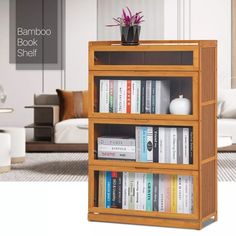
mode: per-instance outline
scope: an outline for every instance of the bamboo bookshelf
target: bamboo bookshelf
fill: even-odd
[[[89,114],[89,189],[88,220],[93,221],[126,223],[161,226],[200,229],[210,222],[217,221],[217,149],[216,136],[217,86],[217,42],[213,40],[179,40],[167,41],[161,40],[159,41],[143,41],[137,46],[121,46],[119,41],[98,41],[89,43],[89,95],[90,99]],[[192,214],[185,214],[166,212],[131,210],[98,207],[98,171],[120,171],[164,174],[187,175],[193,176],[193,189],[194,197]],[[133,132],[135,125],[152,126],[156,125],[173,126],[189,126],[193,128],[193,164],[186,165],[180,164],[166,164],[122,161],[102,160],[96,158],[97,137],[104,135],[118,135]],[[192,101],[192,111],[191,115],[151,114],[137,114],[99,113],[99,80],[104,77],[111,78],[154,78],[159,77],[171,79],[172,86],[171,93],[171,98],[175,97],[181,92]]]

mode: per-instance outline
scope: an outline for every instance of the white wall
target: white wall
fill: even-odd
[[[32,123],[32,111],[26,110],[24,106],[33,104],[33,94],[42,92],[49,93],[55,93],[55,88],[64,88],[64,78],[65,80],[65,88],[71,90],[87,89],[88,79],[88,60],[87,56],[88,52],[88,40],[96,40],[97,32],[97,0],[66,0],[66,66],[65,71],[44,71],[44,85],[43,87],[42,71],[38,70],[16,70],[14,64],[9,64],[9,0],[1,0],[0,3],[0,82],[3,85],[8,97],[5,106],[14,108],[14,113],[8,114],[0,114],[0,125],[5,126],[23,126],[29,123]]]
[[[231,88],[231,0],[191,0],[191,39],[218,39],[218,88]]]
[[[144,21],[141,26],[140,39],[163,39],[163,33],[164,29],[163,24],[164,2],[165,0],[118,0],[120,1],[114,0],[98,0],[98,40],[120,40],[120,27],[107,27],[105,25],[114,24],[113,17],[117,17],[121,16],[122,9],[124,9],[128,6],[134,14],[136,12],[142,11],[142,15],[144,15]]]

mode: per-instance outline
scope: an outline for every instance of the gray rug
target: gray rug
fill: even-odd
[[[9,172],[4,174],[0,174],[0,181],[43,181],[47,182],[62,181],[87,181],[88,157],[88,153],[28,153],[26,161],[22,164],[18,164],[12,165],[12,170]],[[236,181],[236,153],[218,153],[218,181]]]
[[[12,169],[9,173],[0,174],[0,181],[37,181],[54,182],[61,181],[59,182],[68,181],[70,182],[75,181],[87,181],[88,157],[88,153],[27,153],[27,158],[25,162],[21,164],[16,164],[12,165]]]

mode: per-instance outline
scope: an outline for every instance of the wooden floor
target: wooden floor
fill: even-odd
[[[235,143],[230,146],[222,148],[218,148],[218,152],[236,152],[236,143]]]
[[[27,142],[26,145],[26,152],[88,152],[88,144],[59,144],[48,142]]]

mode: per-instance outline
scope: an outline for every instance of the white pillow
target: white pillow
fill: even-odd
[[[218,101],[224,101],[222,105],[220,114],[221,118],[236,118],[236,89],[220,89],[218,92]]]
[[[218,101],[217,106],[217,118],[221,118],[222,116],[222,110],[224,102],[225,101]]]

